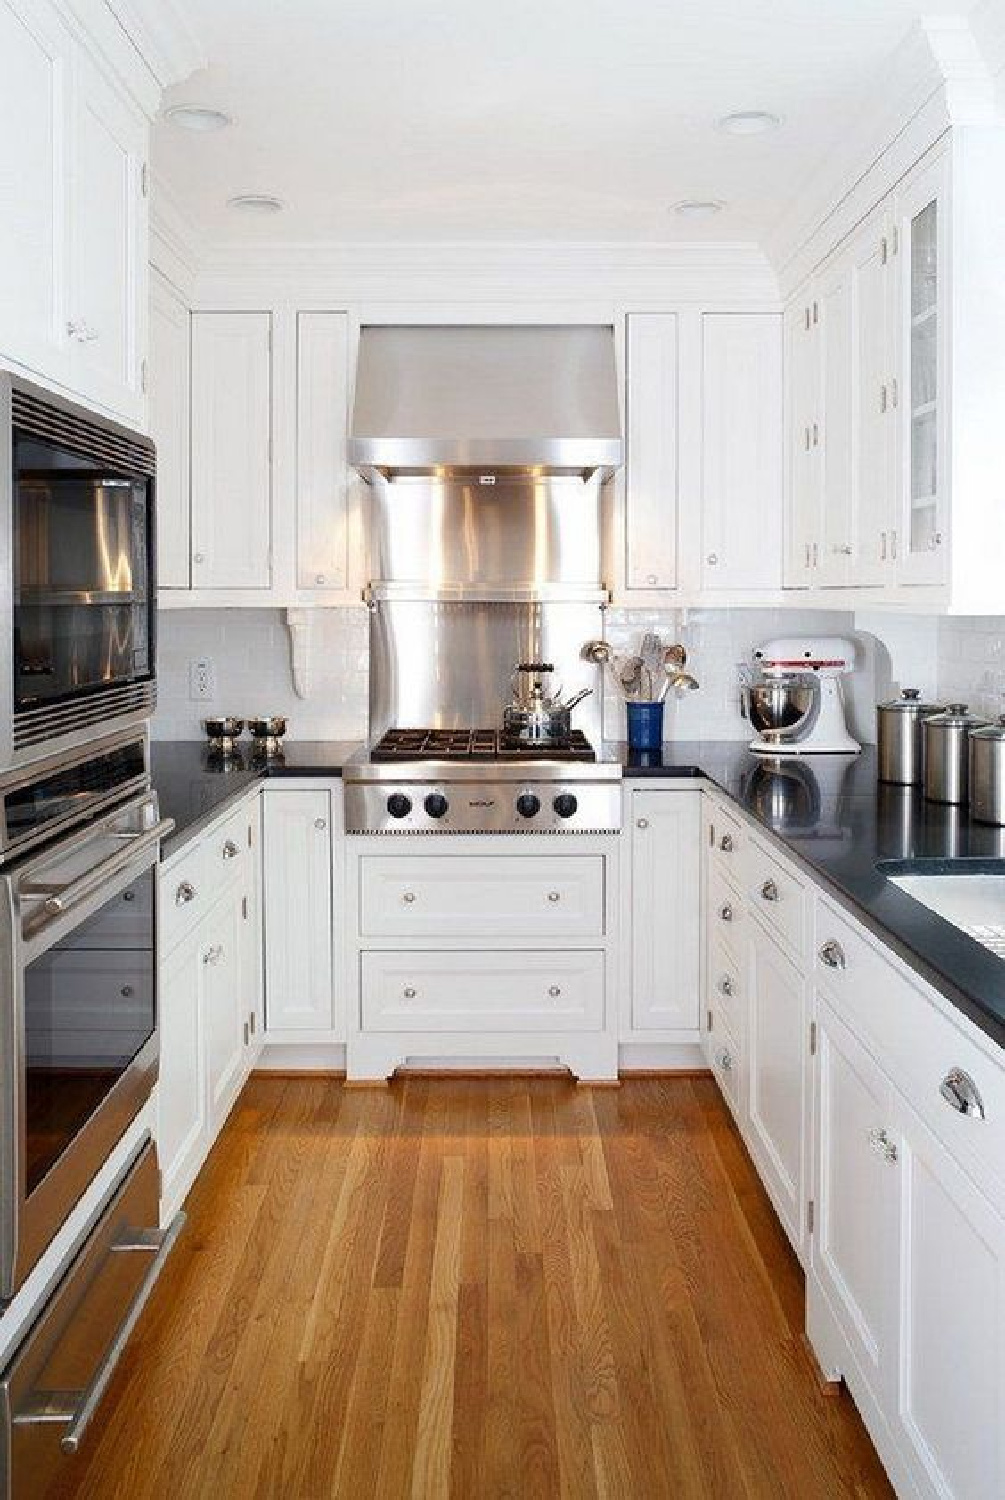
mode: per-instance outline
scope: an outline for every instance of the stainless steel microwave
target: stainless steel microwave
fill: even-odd
[[[155,707],[155,586],[154,553],[155,455],[154,443],[143,436],[4,372],[0,377],[0,604],[7,624],[0,659],[0,771],[14,769],[147,720]]]

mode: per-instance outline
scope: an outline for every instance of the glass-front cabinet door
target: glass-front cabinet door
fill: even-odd
[[[947,355],[948,351],[947,220],[948,211],[947,164],[944,158],[915,176],[898,196],[896,210],[899,267],[898,304],[900,313],[899,390],[894,393],[900,409],[900,507],[898,580],[908,584],[941,584],[946,578],[948,549]]]

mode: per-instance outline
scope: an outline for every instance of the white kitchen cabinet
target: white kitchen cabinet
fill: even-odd
[[[899,1178],[897,1170],[897,1135],[892,1086],[875,1060],[823,998],[817,1008],[815,1155],[813,1179],[814,1223],[811,1250],[812,1271],[843,1334],[859,1372],[882,1407],[891,1405],[895,1394],[898,1333],[898,1278]],[[847,1369],[843,1372],[855,1391],[854,1375]]]
[[[820,402],[810,434],[817,463],[819,552],[813,551],[814,580],[821,586],[844,587],[854,582],[856,545],[853,456],[854,446],[852,341],[854,336],[853,292],[850,256],[841,252],[832,258],[817,280],[814,299],[818,320]]]
[[[632,313],[627,316],[627,391],[625,503],[626,588],[646,591],[675,589],[677,581],[678,499],[678,357],[677,316],[672,313]]]
[[[885,207],[869,217],[853,237],[849,248],[854,312],[854,336],[852,345],[855,443],[853,481],[854,485],[855,581],[860,587],[884,583],[897,554],[896,516],[893,500],[896,458],[896,392],[892,357],[890,272],[892,231]]]
[[[782,431],[782,320],[777,314],[717,313],[702,317],[701,537],[702,541],[701,581],[703,589],[772,589],[780,587],[782,553],[783,436]]]
[[[956,1161],[904,1100],[898,1100],[895,1120],[898,1155],[900,1218],[900,1306],[902,1319],[895,1427],[908,1466],[921,1493],[968,1500],[972,1497],[1005,1495],[1005,1221],[994,1211]]]
[[[197,589],[269,589],[272,576],[271,537],[271,436],[272,414],[271,363],[271,315],[266,312],[193,312],[191,319],[191,458],[192,584]]]
[[[804,1117],[809,1039],[805,978],[772,937],[754,921],[749,928],[745,1054],[747,1081],[745,1130],[757,1166],[784,1228],[798,1253],[802,1247],[804,1227]]]
[[[68,132],[72,94],[73,42],[56,11],[41,0],[0,0],[0,185],[0,354],[35,371],[64,379],[67,354],[66,309],[69,245],[66,222],[69,190]]]
[[[187,589],[190,585],[191,552],[189,486],[189,375],[190,329],[188,309],[165,280],[154,273],[151,286],[149,384],[150,431],[157,448],[157,581],[160,588]]]
[[[148,283],[146,121],[113,87],[95,63],[82,54],[78,58],[71,169],[71,265],[68,324],[71,387],[93,401],[141,421],[144,403]]]
[[[785,362],[785,492],[784,585],[790,588],[810,587],[815,581],[815,570],[819,565],[821,519],[820,515],[819,450],[820,383],[819,302],[814,300],[813,286],[807,284],[787,305],[783,319]],[[813,442],[814,422],[817,426],[818,443]]]
[[[348,472],[346,456],[348,404],[348,317],[343,312],[302,312],[297,315],[297,464],[296,525],[297,587],[306,590],[345,590],[348,580]]]
[[[630,794],[631,830],[631,930],[630,1029],[658,1041],[657,1033],[697,1032],[699,1025],[699,936],[700,908],[699,865],[700,796],[684,792],[633,790]]]
[[[162,1176],[165,1217],[174,1212],[183,1199],[205,1155],[208,1126],[208,1106],[202,1026],[203,1012],[204,938],[202,926],[196,925],[159,964],[160,1061],[157,1091],[157,1141],[159,1162]]]
[[[245,985],[248,977],[243,959],[243,896],[232,895],[218,904],[203,928],[201,1005],[202,1009],[201,1025],[205,1059],[208,1127],[214,1138],[221,1128],[245,1078],[245,1058],[248,1041],[246,1030],[249,1008]]]
[[[331,808],[328,790],[269,788],[264,792],[263,827],[266,1034],[330,1031],[333,1024],[333,937]]]

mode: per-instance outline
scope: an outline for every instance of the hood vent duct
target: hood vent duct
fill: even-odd
[[[550,326],[369,326],[361,328],[354,408],[347,456],[365,478],[511,474],[535,477],[608,475],[621,465],[623,456],[613,329],[602,325]]]

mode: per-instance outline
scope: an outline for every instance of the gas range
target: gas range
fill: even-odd
[[[621,765],[597,762],[595,752],[584,735],[575,733],[562,743],[544,746],[506,741],[496,730],[408,730],[391,730],[364,758],[344,767],[346,833],[354,834],[562,834],[619,832],[621,825]]]

